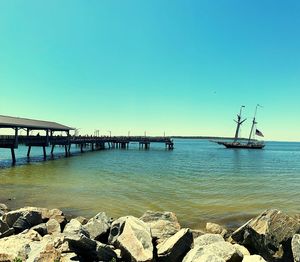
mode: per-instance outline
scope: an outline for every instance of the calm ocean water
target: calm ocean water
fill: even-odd
[[[105,211],[109,216],[116,217],[130,214],[139,217],[147,210],[168,210],[176,213],[182,225],[200,229],[208,221],[213,221],[230,226],[235,226],[244,222],[250,217],[259,213],[267,208],[278,208],[290,214],[299,213],[298,202],[300,198],[300,143],[276,142],[267,142],[265,150],[239,150],[225,149],[221,146],[206,140],[183,140],[175,139],[175,151],[166,151],[163,144],[153,144],[149,151],[138,150],[138,144],[131,144],[129,150],[116,149],[91,152],[77,153],[78,149],[73,148],[74,157],[64,158],[62,148],[56,148],[56,161],[41,161],[42,148],[36,148],[32,150],[32,161],[26,165],[26,147],[20,147],[17,151],[18,164],[14,167],[10,167],[10,151],[5,149],[0,149],[0,202],[4,202],[12,208],[26,206],[40,206],[52,208],[57,207],[68,213],[90,217],[101,211]]]

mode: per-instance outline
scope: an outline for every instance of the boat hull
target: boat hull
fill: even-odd
[[[218,142],[218,144],[220,144],[226,147],[226,148],[239,149],[263,149],[265,146],[265,144],[257,143],[250,143],[246,144],[238,143],[222,142]]]

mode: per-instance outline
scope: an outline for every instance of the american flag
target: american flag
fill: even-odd
[[[264,137],[264,136],[261,131],[260,132],[257,128],[255,134],[258,136]]]

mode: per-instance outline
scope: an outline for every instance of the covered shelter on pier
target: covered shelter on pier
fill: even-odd
[[[48,121],[38,120],[16,117],[6,116],[0,115],[0,128],[12,128],[14,131],[14,135],[10,136],[4,136],[6,135],[0,137],[0,148],[11,148],[12,160],[14,164],[16,162],[14,150],[16,147],[17,149],[20,142],[28,146],[28,150],[27,157],[30,153],[31,146],[39,146],[43,147],[44,157],[46,156],[45,147],[49,145],[49,137],[50,139],[55,131],[65,132],[68,137],[71,130],[74,130],[74,128],[54,122]],[[45,136],[30,136],[30,132],[35,130],[45,131]],[[26,136],[20,136],[19,130],[26,130]]]

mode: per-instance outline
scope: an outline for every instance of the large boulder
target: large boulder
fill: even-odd
[[[146,211],[140,219],[146,223],[150,228],[151,230],[152,236],[156,241],[158,243],[162,242],[167,239],[169,238],[180,230],[180,225],[176,216],[175,213],[169,212],[162,212]]]
[[[11,211],[3,215],[3,221],[7,223],[9,227],[14,227],[16,231],[20,232],[24,230],[39,224],[43,222],[41,213],[38,211],[37,211],[24,208],[13,211]]]
[[[42,223],[42,218],[40,213],[36,211],[25,211],[21,213],[19,214],[21,214],[13,224],[12,227],[14,228],[15,232],[15,233],[19,233],[23,231],[41,223]],[[7,214],[9,214],[8,212]]]
[[[108,240],[112,245],[121,250],[121,255],[126,261],[139,262],[148,262],[153,260],[153,248],[151,232],[149,226],[138,218],[131,216],[125,216],[127,217],[122,217],[113,222],[111,228],[109,238]]]
[[[57,220],[61,227],[61,230],[63,230],[65,225],[66,225],[67,221],[62,211],[58,209],[51,209],[36,207],[25,207],[17,210],[11,211],[3,215],[3,220],[11,227],[12,227],[19,217],[24,217],[24,214],[34,214],[33,218],[38,219],[38,221],[32,221],[30,222],[31,226],[34,226],[43,222],[47,222],[50,218]],[[31,219],[27,217],[27,219],[25,220]],[[41,222],[40,219],[41,219],[43,220]]]
[[[91,252],[96,250],[96,245],[97,245],[95,241],[90,239],[88,233],[84,230],[82,225],[78,220],[74,219],[72,219],[65,227],[63,232],[65,236],[65,238],[68,242],[70,246],[70,248],[76,252],[77,253],[81,253],[83,254]]]
[[[292,239],[291,246],[292,244],[292,250],[294,261],[295,262],[300,262],[300,234],[295,234]]]
[[[7,237],[0,239],[0,261],[14,261],[15,258],[19,258],[23,261],[28,261],[29,254],[31,251],[30,244],[34,242],[38,242],[41,240],[41,236],[36,232],[32,230],[30,230],[25,233],[20,234]]]
[[[54,208],[56,209],[50,209],[38,207],[25,207],[18,210],[15,210],[20,212],[27,211],[35,211],[41,214],[43,221],[46,222],[51,218],[55,217],[56,216],[64,216],[63,212],[61,210]]]
[[[161,243],[157,246],[158,261],[181,261],[182,259],[191,248],[191,247],[193,243],[193,236],[191,230],[186,228],[187,229],[182,229],[168,239]]]
[[[277,210],[265,210],[263,213],[247,222],[247,223],[235,231],[231,236],[233,240],[248,248],[251,253],[258,254],[268,261],[292,261],[293,259],[291,248],[291,240],[294,234],[300,231],[300,225],[297,220]]]
[[[243,260],[243,255],[231,244],[225,241],[221,235],[207,234],[208,235],[203,235],[194,240],[194,248],[190,250],[184,258],[182,262],[193,262],[212,261],[239,262]]]
[[[98,240],[101,242],[106,243],[108,238],[111,223],[111,219],[109,217],[108,218],[104,212],[100,212],[102,213],[99,213],[94,217],[89,220],[83,227],[83,229],[89,233],[89,236],[91,239]]]

